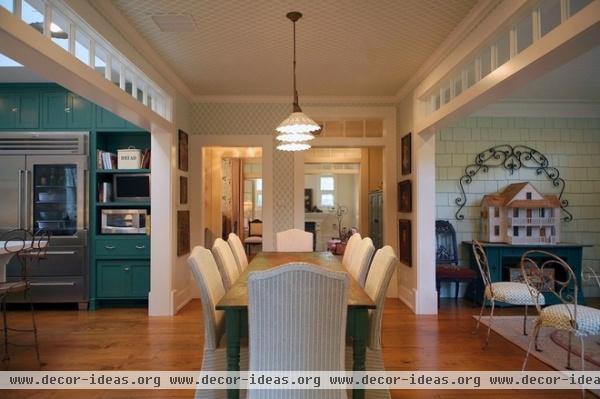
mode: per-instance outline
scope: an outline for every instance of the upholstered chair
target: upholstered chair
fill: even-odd
[[[250,371],[281,370],[344,371],[344,352],[346,331],[348,278],[346,273],[332,271],[304,263],[290,263],[267,271],[250,273],[248,280],[248,308],[250,363]],[[347,398],[345,391],[284,390],[280,392],[269,390],[249,390],[249,399],[272,398],[301,399],[308,398]]]
[[[370,237],[365,237],[358,243],[353,251],[349,269],[347,270],[353,278],[363,287],[365,286],[365,282],[369,267],[370,262],[374,252],[376,250]]]
[[[227,241],[234,256],[240,273],[246,269],[248,265],[248,259],[244,250],[244,247],[239,237],[234,233],[230,233]]]
[[[227,370],[226,353],[224,334],[225,325],[223,312],[215,309],[216,305],[225,293],[225,289],[216,263],[211,251],[198,245],[192,251],[191,255],[188,259],[188,263],[198,288],[202,304],[202,310],[204,330],[204,344],[201,370],[206,371],[220,371]],[[228,390],[207,390],[197,389],[195,397],[199,399],[226,399]],[[248,347],[240,347],[240,370],[248,370]]]
[[[362,238],[359,233],[355,233],[348,239],[342,260],[343,266],[347,269],[349,269],[351,262],[352,255],[354,251],[360,242]]]
[[[276,234],[276,244],[277,252],[313,252],[313,234],[299,229],[290,229]]]
[[[215,259],[222,278],[225,289],[228,290],[238,278],[240,273],[235,257],[228,243],[221,238],[217,238],[214,243],[212,249],[212,253]]]

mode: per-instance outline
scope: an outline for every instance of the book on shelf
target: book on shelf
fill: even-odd
[[[102,169],[106,170],[117,169],[117,156],[115,153],[105,152],[98,149],[97,160],[97,165],[98,169]]]
[[[151,150],[149,149],[144,149],[142,153],[142,157],[140,165],[141,170],[142,169],[148,169],[150,168]]]

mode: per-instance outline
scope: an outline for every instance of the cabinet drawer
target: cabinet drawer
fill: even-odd
[[[88,300],[87,280],[81,276],[73,277],[33,277],[29,279],[31,285],[30,294],[33,301],[37,303],[56,303],[83,302]],[[15,294],[8,297],[8,301],[14,303],[25,302],[23,294]],[[8,281],[18,281],[18,278],[10,278],[9,276]]]
[[[27,274],[32,277],[60,276],[87,275],[88,266],[87,259],[87,247],[68,247],[70,246],[59,247],[51,245],[48,250],[46,259],[43,259],[38,262],[34,262],[28,267]],[[14,256],[7,268],[7,275],[17,277],[21,276],[21,265],[18,259]]]
[[[114,238],[100,238],[96,239],[96,256],[103,258],[120,258],[124,257],[135,258],[146,258],[150,256],[150,242],[148,237],[133,238]]]

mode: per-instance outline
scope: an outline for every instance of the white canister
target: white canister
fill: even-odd
[[[130,147],[126,149],[120,149],[116,152],[118,152],[118,160],[117,165],[118,169],[139,169],[141,164],[141,150],[131,147]]]

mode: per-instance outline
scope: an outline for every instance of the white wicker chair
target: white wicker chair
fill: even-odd
[[[308,264],[290,263],[267,271],[250,273],[248,280],[248,308],[250,359],[250,371],[276,370],[281,371],[297,371],[306,370],[315,371],[334,370],[343,371],[347,310],[347,296],[348,278],[345,273],[331,271]],[[320,398],[345,399],[347,393],[343,390],[249,390],[249,398],[289,399]]]
[[[216,261],[220,273],[222,277],[224,287],[227,291],[239,277],[240,272],[238,268],[236,260],[228,244],[220,238],[217,238],[214,243],[212,249],[212,253]]]
[[[386,294],[390,282],[392,277],[397,260],[396,256],[393,250],[390,246],[385,246],[376,252],[370,267],[365,286],[365,291],[376,304],[376,309],[369,311],[369,332],[368,345],[366,351],[366,371],[385,371],[384,363],[381,348],[381,324]],[[390,393],[388,389],[365,390],[365,399],[390,399]],[[349,344],[346,348],[346,371],[352,371],[352,348]]]
[[[188,264],[198,287],[202,304],[202,309],[204,329],[204,345],[201,370],[206,371],[220,371],[227,370],[226,349],[224,342],[224,329],[225,325],[223,312],[215,310],[215,306],[224,294],[225,291],[219,271],[213,256],[209,250],[200,246],[196,246],[188,259]],[[227,399],[227,390],[199,390],[195,394],[196,399]],[[240,370],[248,370],[248,349],[243,346],[240,350]]]
[[[530,294],[530,290],[526,284],[517,282],[492,282],[488,264],[487,256],[481,243],[477,241],[473,241],[473,253],[485,286],[481,309],[474,333],[478,330],[485,305],[488,299],[491,303],[490,318],[484,348],[488,346],[490,333],[493,321],[494,310],[496,301],[514,305],[520,305],[525,307],[523,323],[523,334],[527,335],[526,325],[527,323],[527,314],[528,306],[537,304],[545,305],[545,298],[540,292],[536,291],[537,300],[532,299],[533,291]]]
[[[372,241],[369,237],[365,237],[355,246],[348,271],[355,280],[363,287],[365,286],[365,282],[369,267],[370,262],[374,252],[376,251]]]
[[[276,244],[277,252],[313,252],[313,235],[314,234],[297,229],[290,229],[276,234]]]
[[[534,328],[522,369],[524,372],[532,344],[535,343],[535,350],[540,351],[537,338],[542,327],[549,327],[569,332],[569,337],[567,356],[567,369],[571,369],[571,343],[573,334],[580,339],[581,347],[581,371],[585,370],[585,359],[584,336],[600,336],[600,309],[590,307],[578,304],[578,281],[571,267],[559,257],[549,252],[538,250],[532,250],[524,253],[521,258],[521,270],[528,287],[531,292],[531,297],[534,302],[539,315]],[[556,279],[552,282],[546,284],[547,293],[559,300],[558,304],[548,306],[542,309],[542,304],[535,300],[537,291],[532,284],[540,281],[532,281],[532,276],[536,276],[536,280],[540,280],[539,276],[544,276],[543,269],[555,269]]]
[[[355,233],[348,239],[342,260],[343,266],[347,269],[349,269],[351,263],[352,255],[357,246],[360,242],[362,238],[359,233]]]
[[[248,259],[245,252],[242,242],[238,236],[234,233],[230,233],[227,242],[229,245],[236,260],[237,265],[240,273],[246,269],[248,265]]]

